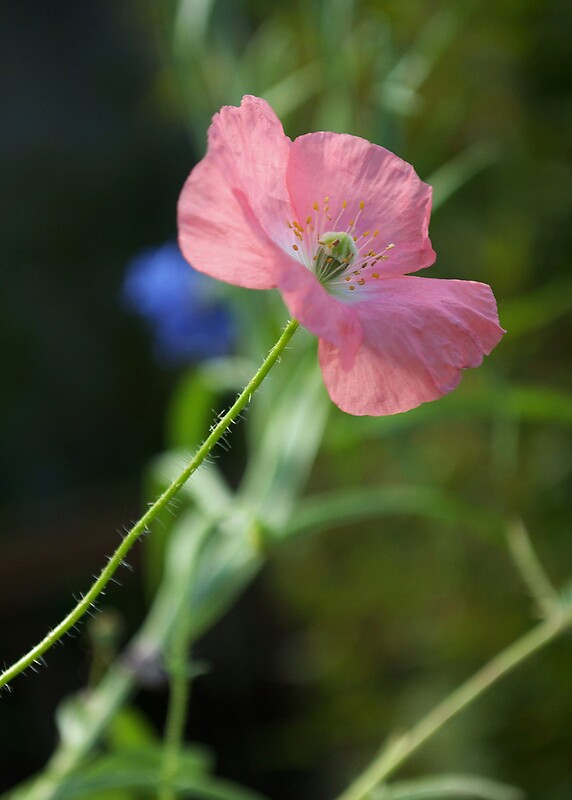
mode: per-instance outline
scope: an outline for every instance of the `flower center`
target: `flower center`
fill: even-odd
[[[348,301],[352,294],[357,300],[358,290],[381,277],[379,270],[382,262],[389,258],[388,251],[394,247],[393,243],[386,244],[385,247],[373,249],[379,241],[380,230],[363,230],[362,213],[365,207],[364,201],[360,201],[352,214],[346,200],[341,201],[337,215],[332,208],[333,203],[327,195],[322,204],[315,201],[303,225],[297,220],[287,221],[287,226],[296,240],[291,246],[300,262],[313,273],[328,292]]]
[[[319,281],[324,284],[340,276],[354,261],[358,255],[357,247],[352,237],[347,232],[326,232],[318,238],[318,249],[313,257],[315,273]]]

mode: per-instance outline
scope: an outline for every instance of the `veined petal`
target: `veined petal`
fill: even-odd
[[[282,274],[278,287],[291,313],[300,323],[317,336],[329,342],[335,347],[342,369],[350,369],[363,339],[362,328],[354,307],[343,304],[328,293],[313,274],[298,262],[292,260],[292,264]]]
[[[214,117],[208,134],[209,152],[220,161],[228,180],[244,197],[261,227],[273,241],[278,243],[288,252],[291,247],[291,237],[286,223],[292,218],[291,204],[286,186],[286,169],[292,142],[284,133],[282,124],[269,104],[261,98],[245,95],[239,107],[225,106]]]
[[[285,135],[280,122],[268,104],[262,99],[246,96],[239,108],[227,106],[215,115],[209,131],[209,144],[206,156],[191,172],[181,192],[178,209],[179,243],[185,258],[198,270],[224,281],[248,288],[264,289],[276,287],[278,274],[287,266],[289,257],[284,254],[291,245],[287,222],[292,213],[285,186],[286,163],[291,142]]]
[[[358,239],[366,232],[379,232],[372,249],[378,252],[393,244],[389,257],[379,264],[379,272],[385,276],[402,275],[430,265],[436,260],[428,235],[428,228],[431,204],[431,187],[419,179],[412,166],[384,148],[361,138],[344,134],[321,132],[301,136],[293,142],[288,163],[287,184],[292,203],[299,217],[304,218],[312,213],[313,207],[325,205],[332,220],[339,220],[334,227],[328,226],[326,230],[344,230],[348,227],[353,229]]]
[[[179,199],[178,214],[179,246],[184,256],[194,268],[217,279],[248,288],[259,289],[268,289],[276,286],[278,268],[273,255],[282,258],[282,251],[272,244],[257,222],[245,198],[227,180],[228,175],[221,166],[220,160],[208,153],[193,169],[184,186]]]
[[[319,355],[325,383],[331,398],[342,410],[359,415],[382,415],[402,412],[439,397],[456,387],[464,368],[479,366],[484,358],[500,340],[504,332],[499,324],[494,297],[489,286],[478,282],[408,277],[381,279],[374,295],[355,306],[365,337],[350,370],[340,369],[338,349],[330,343],[320,340]]]

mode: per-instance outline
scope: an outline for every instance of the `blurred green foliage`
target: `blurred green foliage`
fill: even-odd
[[[195,636],[211,628],[258,574],[250,605],[233,611],[196,650],[210,661],[211,673],[194,681],[199,704],[229,690],[219,674],[229,672],[236,696],[250,691],[248,668],[257,670],[261,686],[287,698],[281,713],[249,722],[247,700],[238,734],[232,728],[233,703],[216,705],[218,731],[210,734],[223,774],[280,798],[330,796],[357,772],[388,733],[409,724],[530,623],[531,607],[504,540],[508,522],[523,518],[550,576],[560,585],[571,578],[570,511],[572,464],[571,314],[572,174],[568,151],[572,128],[570,96],[572,7],[557,0],[502,0],[493,6],[471,0],[313,0],[274,5],[258,0],[184,0],[149,4],[124,3],[118,12],[125,33],[135,31],[155,63],[143,103],[149,116],[187,127],[195,158],[202,156],[210,115],[247,92],[268,98],[292,137],[310,130],[338,130],[360,135],[393,149],[435,186],[435,213],[430,233],[439,259],[426,275],[480,280],[492,284],[508,334],[497,350],[448,397],[402,416],[355,420],[328,406],[315,365],[315,343],[302,333],[253,405],[230,455],[211,465],[185,489],[177,519],[165,519],[146,541],[145,592],[152,611],[131,655],[151,652],[149,671],[181,610],[192,609]],[[513,784],[544,800],[565,800],[572,793],[569,677],[572,649],[568,638],[537,658],[440,734],[403,771],[406,780],[378,798],[517,797]],[[277,296],[227,289],[243,323],[235,357],[206,363],[179,376],[165,414],[165,453],[152,460],[146,493],[153,497],[210,425],[211,415],[243,383],[274,338],[286,314]],[[104,750],[60,797],[96,797],[98,770],[114,773],[121,716],[111,729]],[[213,781],[202,796],[198,780],[211,781],[211,765],[194,749],[188,752],[186,787],[195,797],[248,798]],[[142,775],[138,754],[131,768],[118,767],[115,800],[146,796],[124,788]],[[127,696],[129,689],[112,670],[95,697]],[[252,605],[272,623],[268,641],[243,618]],[[82,729],[80,704],[70,716],[83,747],[91,748],[90,717]],[[133,723],[126,740],[151,747],[139,724]],[[194,558],[198,565],[190,598],[187,583]],[[415,779],[431,773],[445,773],[420,786]],[[144,769],[154,770],[148,752]]]

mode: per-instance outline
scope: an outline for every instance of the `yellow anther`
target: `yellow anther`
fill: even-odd
[[[372,273],[371,277],[375,279],[378,279],[380,277],[378,273]]]
[[[295,229],[299,230],[301,232],[303,231],[302,227],[300,225],[297,221],[293,221],[293,225]]]
[[[345,209],[347,206],[347,200],[343,200],[342,205],[342,209]]]
[[[360,200],[359,206],[360,210],[363,210],[364,208],[364,204],[365,206],[363,199],[361,202]]]
[[[362,236],[363,237],[365,238],[369,236],[371,232],[369,231],[367,231],[363,233]]]
[[[310,217],[309,215],[306,219],[306,224],[309,225],[311,223],[312,219],[311,215]]]
[[[373,233],[373,237],[377,237],[379,234],[379,229],[376,229]]]
[[[350,285],[349,288],[349,290],[353,290],[351,291],[355,290],[355,286],[354,285]]]
[[[315,211],[319,211],[319,206],[317,201],[314,201],[313,206],[313,207]]]
[[[357,281],[357,283],[360,285],[364,285],[365,281],[365,280],[366,279],[362,278]]]
[[[295,251],[298,251],[299,249],[297,245],[295,244],[292,245],[292,246]]]

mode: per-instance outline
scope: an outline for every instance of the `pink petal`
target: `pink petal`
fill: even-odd
[[[284,133],[282,124],[269,104],[260,98],[247,95],[242,98],[241,107],[225,106],[215,116],[209,131],[209,151],[219,158],[227,177],[235,189],[243,193],[250,208],[262,227],[273,241],[280,243],[290,253],[292,237],[287,225],[292,216],[292,208],[286,186],[286,169],[292,142]]]
[[[343,370],[337,347],[320,339],[319,356],[325,383],[331,398],[343,411],[358,415],[383,415],[403,412],[451,391],[459,383],[462,368],[479,366],[484,358],[500,340],[504,332],[499,326],[495,300],[490,287],[478,282],[403,277],[380,280],[374,295],[355,306],[364,332],[364,339],[351,370]]]
[[[379,263],[379,270],[384,276],[401,275],[433,264],[436,259],[428,235],[432,188],[421,181],[411,166],[386,149],[358,137],[342,134],[319,132],[298,137],[292,144],[288,166],[287,181],[290,196],[299,218],[304,219],[311,214],[315,201],[322,207],[325,197],[329,198],[329,213],[335,221],[345,199],[347,207],[340,217],[338,225],[326,229],[345,230],[351,220],[357,218],[361,200],[365,204],[356,226],[356,234],[379,229],[374,248],[377,253],[389,244],[395,244],[386,261]]]
[[[286,224],[292,213],[285,186],[285,175],[290,141],[284,134],[280,122],[268,104],[257,98],[245,97],[240,108],[224,107],[214,118],[209,133],[209,145],[207,155],[192,171],[182,190],[178,207],[179,241],[182,252],[193,267],[214,277],[244,287],[262,289],[276,286],[278,276],[291,260],[272,240],[284,239],[284,249],[291,246],[289,231]]]
[[[294,318],[315,335],[326,340],[336,347],[336,351],[344,369],[348,369],[352,366],[363,338],[362,328],[354,307],[340,302],[328,294],[312,272],[294,259],[283,273],[278,286],[284,300]]]

